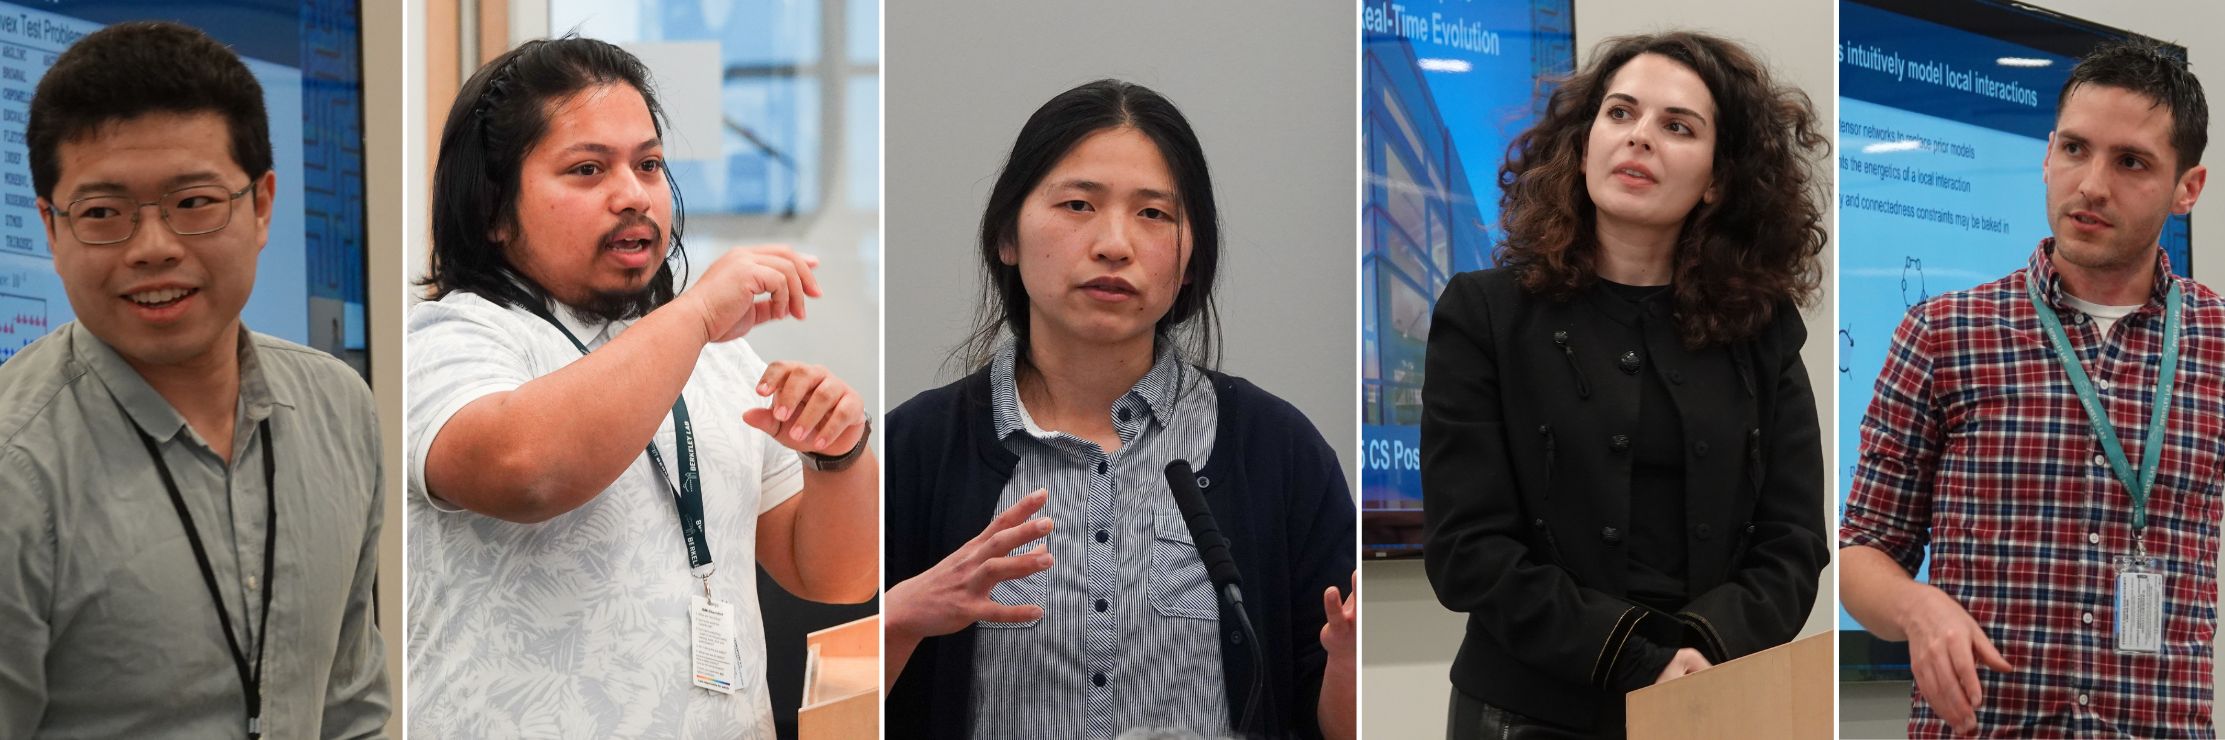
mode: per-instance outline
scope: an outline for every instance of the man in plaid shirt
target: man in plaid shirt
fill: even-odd
[[[1881,639],[1908,641],[1916,686],[1909,728],[1912,738],[1956,735],[2212,737],[2212,645],[2216,621],[2220,481],[2225,462],[2225,300],[2199,284],[2173,275],[2157,241],[2166,216],[2190,211],[2205,183],[2206,104],[2197,78],[2150,42],[2105,45],[2077,65],[2062,92],[2043,168],[2052,238],[2042,241],[2025,268],[1992,283],[1936,297],[1912,309],[1897,331],[1861,429],[1860,461],[1841,527],[1843,600],[1848,610]],[[2088,386],[2107,424],[2093,422],[2078,393]],[[2155,611],[2126,610],[2120,626],[2119,592]],[[1929,545],[1929,585],[1911,579]],[[2167,399],[2160,436],[2150,433],[2159,398]],[[2058,352],[2058,341],[2076,356],[2080,382]],[[2059,336],[2038,313],[2034,298],[2059,320]],[[2169,318],[2177,313],[2176,353],[2167,352]],[[2160,603],[2138,598],[2146,585],[2160,585]],[[2126,568],[2130,557],[2145,554],[2145,568]],[[2162,372],[2175,353],[2175,373]]]

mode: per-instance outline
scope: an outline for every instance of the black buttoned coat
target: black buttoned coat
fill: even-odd
[[[1455,687],[1474,697],[1518,713],[1576,727],[1620,725],[1622,696],[1610,688],[1622,645],[1634,632],[1666,647],[1692,646],[1717,663],[1790,641],[1807,620],[1828,555],[1823,525],[1825,497],[1817,408],[1799,351],[1807,333],[1801,316],[1790,302],[1777,306],[1772,324],[1749,340],[1696,350],[1683,346],[1666,314],[1637,321],[1639,310],[1667,311],[1663,301],[1635,304],[1594,289],[1561,301],[1532,296],[1521,288],[1511,270],[1462,273],[1451,281],[1436,305],[1428,341],[1421,440],[1427,571],[1438,598],[1449,609],[1468,614],[1466,633],[1451,674]],[[1670,614],[1634,604],[1625,597],[1632,465],[1630,435],[1637,429],[1643,365],[1653,362],[1681,419],[1685,459],[1688,604]],[[1642,346],[1629,338],[1644,325]]]

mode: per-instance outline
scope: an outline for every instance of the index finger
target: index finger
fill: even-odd
[[[1041,509],[1047,500],[1048,490],[1040,488],[1024,496],[1013,505],[997,515],[974,541],[985,541],[995,534],[1011,528],[1025,521],[1036,512]]]

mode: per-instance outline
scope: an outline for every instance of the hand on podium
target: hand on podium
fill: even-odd
[[[1713,666],[1703,655],[1693,648],[1679,648],[1653,684],[1657,685]]]

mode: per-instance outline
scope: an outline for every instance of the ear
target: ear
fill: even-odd
[[[2052,158],[2052,154],[2056,147],[2056,132],[2050,131],[2047,137],[2047,145],[2043,154],[2042,167],[2042,181],[2044,185],[2048,180],[2048,174],[2049,168]]]
[[[258,253],[267,245],[275,195],[275,171],[267,171],[254,182],[254,227],[256,231],[255,245]]]
[[[1016,247],[1012,244],[1007,242],[997,247],[997,252],[1000,262],[1008,266],[1016,266],[1018,260]]]
[[[2190,214],[2206,184],[2207,168],[2203,165],[2195,165],[2179,178],[2172,206],[2172,213],[2179,215]]]
[[[43,224],[46,237],[49,245],[50,253],[56,242],[56,220],[54,214],[54,205],[46,198],[42,196],[35,199],[35,204]]]
[[[1706,189],[1703,193],[1701,200],[1703,204],[1710,205],[1715,204],[1719,196],[1719,185],[1715,180],[1711,179]]]

